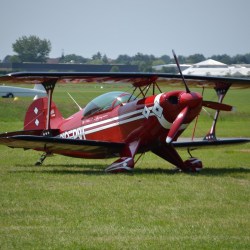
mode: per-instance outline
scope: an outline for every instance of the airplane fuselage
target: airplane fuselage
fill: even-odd
[[[167,135],[176,117],[180,112],[190,101],[186,99],[186,103],[180,103],[181,97],[182,95],[186,95],[186,93],[182,91],[174,91],[152,96],[122,104],[113,108],[101,112],[97,114],[84,117],[83,114],[83,110],[78,112],[68,118],[63,120],[61,124],[55,124],[55,127],[59,128],[60,132],[59,138],[63,138],[89,140],[94,140],[112,142],[123,142],[127,144],[135,141],[140,140],[139,152],[148,150],[153,146],[160,143],[164,143]],[[188,125],[197,115],[200,111],[201,105],[196,107],[186,119],[176,135],[175,134],[174,141],[185,130]],[[93,158],[93,155],[86,155],[83,154],[74,156],[79,157],[84,157]]]

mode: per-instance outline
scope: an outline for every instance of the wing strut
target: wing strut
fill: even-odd
[[[48,101],[47,114],[46,127],[42,134],[44,136],[51,136],[51,127],[50,125],[51,111],[52,97],[54,88],[57,81],[57,79],[50,79],[48,80],[43,82],[42,84],[46,91],[48,96]]]
[[[217,140],[216,135],[216,127],[217,121],[220,113],[220,109],[219,111],[218,109],[214,115],[213,122],[209,132],[207,134],[204,138],[204,140],[212,141]],[[229,89],[231,85],[228,84],[226,85],[218,83],[215,88],[214,88],[217,94],[218,98],[218,102],[221,103],[222,103],[225,96],[226,96],[227,92]]]

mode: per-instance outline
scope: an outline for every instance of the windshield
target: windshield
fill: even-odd
[[[84,110],[83,115],[84,116],[88,116],[94,114],[94,113],[110,109],[115,107],[123,103],[127,103],[130,99],[130,101],[137,99],[133,96],[131,98],[131,94],[129,93],[117,91],[113,91],[115,92],[109,92],[97,97],[87,104],[87,105]]]

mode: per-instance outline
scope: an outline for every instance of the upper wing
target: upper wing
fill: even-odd
[[[8,134],[4,134],[0,135],[0,144],[2,144],[10,147],[17,148],[32,149],[40,151],[44,151],[48,153],[56,153],[65,155],[69,155],[77,157],[88,158],[88,157],[95,158],[103,158],[113,156],[120,153],[123,148],[125,144],[123,143],[118,143],[99,141],[82,140],[70,139],[65,139],[57,137],[48,137],[32,135],[21,135],[21,131],[18,135],[12,135],[8,136]]]
[[[180,75],[160,73],[116,73],[110,72],[106,73],[86,72],[38,72],[29,72],[25,73],[19,72],[21,73],[12,73],[5,76],[0,77],[0,82],[7,83],[5,82],[14,83],[27,83],[48,85],[52,83],[119,83],[129,83],[136,87],[140,87],[149,85],[149,84],[157,82],[175,86],[182,83],[181,77]],[[220,88],[220,86],[223,88],[229,86],[245,88],[250,87],[250,78],[240,78],[218,77],[202,76],[184,75],[185,78],[189,85],[198,86],[204,86]]]
[[[205,140],[200,140],[190,141],[184,140],[176,141],[171,144],[173,144],[175,148],[187,148],[192,149],[208,147],[225,146],[241,144],[250,142],[250,139],[246,138],[231,138],[229,139],[219,139],[211,141]]]

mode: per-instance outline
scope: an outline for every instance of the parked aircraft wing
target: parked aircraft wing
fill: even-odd
[[[46,96],[46,92],[43,87],[43,86],[39,84],[40,88],[36,87],[32,88],[34,89],[29,88],[25,88],[10,86],[0,86],[0,96],[3,97],[8,97],[6,98],[15,97],[32,96],[40,96],[38,97]]]

